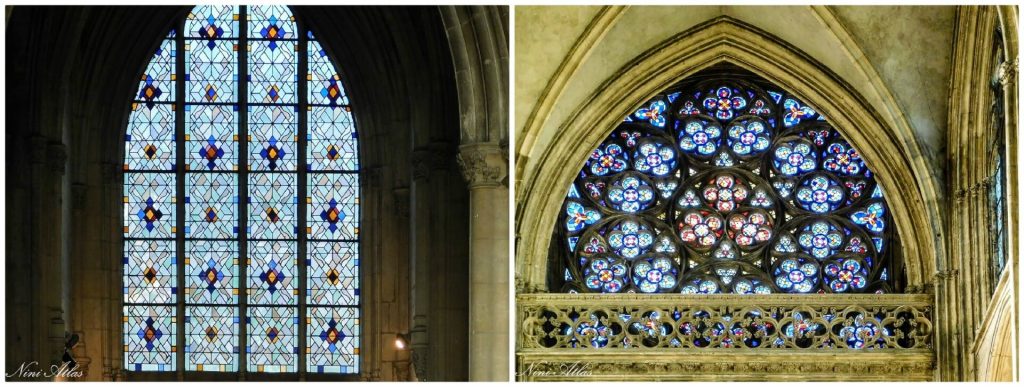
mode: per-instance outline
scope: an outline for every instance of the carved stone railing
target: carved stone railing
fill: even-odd
[[[664,380],[893,380],[931,380],[934,366],[932,345],[931,296],[892,294],[839,295],[831,294],[746,296],[739,295],[525,294],[518,296],[517,376],[521,380],[641,379]]]

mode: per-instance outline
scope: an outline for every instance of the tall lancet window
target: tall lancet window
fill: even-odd
[[[724,67],[692,76],[651,99],[623,120],[590,155],[568,189],[555,234],[559,236],[552,260],[554,291],[609,293],[760,294],[779,293],[885,293],[901,291],[902,264],[894,253],[893,227],[882,190],[860,154],[840,133],[854,128],[835,128],[813,107],[784,90],[738,68]]]
[[[323,48],[285,6],[216,6],[197,6],[166,36],[143,74],[134,95],[125,138],[124,175],[123,334],[124,366],[127,371],[259,372],[274,373],[358,373],[360,348],[359,211],[360,184],[357,133],[341,79]]]
[[[994,291],[1007,260],[1006,221],[1007,223],[1006,188],[1007,180],[1005,161],[1006,156],[1005,105],[1004,78],[1005,55],[1003,49],[1003,40],[1002,31],[998,29],[994,32],[990,89],[991,93],[990,128],[990,135],[989,154],[991,162],[988,193],[989,197],[989,229],[990,243],[989,274],[990,292]]]

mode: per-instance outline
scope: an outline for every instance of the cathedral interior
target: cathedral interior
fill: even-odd
[[[509,339],[506,325],[492,322],[508,320],[508,6],[345,7],[341,6],[202,6],[6,6],[6,150],[31,149],[28,157],[6,157],[6,368],[6,380],[195,380],[480,381],[508,379]],[[72,369],[51,373],[53,364]]]
[[[605,380],[797,381],[1019,381],[1018,216],[1018,7],[1010,6],[517,6],[514,10],[515,107],[514,112],[516,344],[517,381]]]

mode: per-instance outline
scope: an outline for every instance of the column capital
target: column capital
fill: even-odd
[[[411,157],[413,180],[429,179],[432,171],[448,170],[450,161],[450,157],[452,150],[450,145],[446,143],[431,143],[431,144],[414,149]]]
[[[403,219],[408,219],[410,216],[410,191],[409,187],[397,187],[393,189],[394,211],[397,216]]]
[[[497,143],[476,143],[461,145],[456,159],[464,178],[471,189],[482,187],[496,187],[504,184],[504,180],[507,175],[507,156]]]
[[[1018,69],[1018,58],[1015,58],[1011,61],[1007,60],[999,64],[997,71],[997,78],[999,83],[1004,86],[1011,84],[1011,82],[1015,80]]]
[[[68,157],[65,144],[57,142],[50,142],[47,147],[47,154],[48,166],[51,171],[63,175],[66,171],[66,167],[65,165]]]

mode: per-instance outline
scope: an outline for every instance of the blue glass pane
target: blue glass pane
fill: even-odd
[[[176,145],[174,140],[175,122],[174,105],[161,103],[148,106],[144,103],[132,103],[127,132],[125,138],[125,153],[124,170],[156,170],[173,171],[175,167],[176,151]]]
[[[136,100],[150,106],[159,102],[169,102],[175,100],[176,60],[176,40],[172,38],[163,41],[151,60],[141,78],[137,91]]]
[[[208,371],[229,372],[237,370],[237,356],[239,351],[238,340],[238,332],[239,320],[237,308],[232,306],[191,306],[186,309],[185,325],[186,339],[185,353],[186,357],[186,370],[193,371]]]
[[[296,181],[296,175],[292,173],[251,173],[249,177],[249,216],[248,223],[250,239],[288,239],[297,237],[297,219],[298,201]]]
[[[309,81],[309,104],[336,106],[345,105],[349,104],[347,97],[338,72],[331,63],[329,55],[316,40],[311,39],[308,44],[308,51],[307,55],[309,68],[309,74],[306,76]]]
[[[271,171],[297,171],[297,117],[294,106],[249,106],[249,160],[250,170]]]
[[[228,103],[237,101],[238,74],[237,55],[237,42],[231,41],[213,41],[216,45],[207,44],[202,41],[186,41],[185,45],[186,71],[185,78],[186,102],[193,103]]]
[[[288,7],[283,5],[249,5],[247,18],[249,28],[248,37],[254,39],[278,40],[283,39],[294,39],[298,36],[294,33],[297,29],[294,17]]]
[[[325,170],[323,171],[354,170],[359,169],[358,156],[358,138],[351,112],[345,107],[311,106],[308,111],[309,130],[308,135],[307,159],[309,163],[308,169],[314,171]]]
[[[312,305],[357,305],[359,301],[359,256],[358,243],[352,242],[310,242],[308,251],[307,266],[308,295],[307,302]]]
[[[247,261],[248,271],[248,300],[249,304],[266,305],[283,305],[296,304],[298,292],[297,265],[296,241],[249,241],[249,257]]]
[[[186,236],[194,238],[235,238],[238,233],[237,219],[238,197],[237,175],[230,173],[188,173],[186,180],[186,194],[185,198],[186,216]]]
[[[358,364],[360,347],[359,342],[360,328],[359,310],[355,308],[328,308],[315,307],[309,308],[307,332],[310,342],[309,351],[307,357],[308,372],[317,373],[357,373],[359,369]]]
[[[234,304],[238,302],[238,277],[239,253],[236,241],[196,241],[188,240],[186,244],[185,264],[186,286],[186,303],[194,304],[201,303]]]
[[[125,255],[123,259],[124,271],[123,283],[124,303],[172,303],[176,302],[177,286],[177,276],[175,246],[174,241],[164,240],[125,240],[124,245]]]
[[[186,135],[186,169],[190,170],[213,171],[232,171],[238,168],[237,134],[238,128],[238,114],[235,105],[186,105]]]
[[[298,330],[298,320],[295,307],[249,307],[249,315],[246,319],[248,324],[248,342],[246,348],[248,358],[249,370],[256,372],[295,372],[297,367],[297,357],[300,349],[297,342]]]
[[[126,238],[169,238],[174,236],[176,232],[175,221],[175,187],[176,175],[167,173],[142,173],[126,172],[124,176],[125,182],[123,202],[124,206],[124,234]]]
[[[308,223],[307,232],[311,240],[353,240],[358,237],[359,229],[359,185],[358,174],[352,173],[309,173],[308,178],[308,188],[311,196],[307,197],[308,209]]]
[[[176,314],[174,306],[133,306],[124,306],[123,326],[125,353],[125,369],[132,371],[175,371],[176,339]]]
[[[278,42],[272,41],[251,41],[248,48],[248,59],[249,101],[259,103],[297,104],[296,90],[297,86],[297,68],[296,43],[289,41]]]
[[[185,25],[186,37],[206,40],[215,39],[237,38],[238,20],[238,7],[229,5],[201,5],[193,8],[186,18]]]

